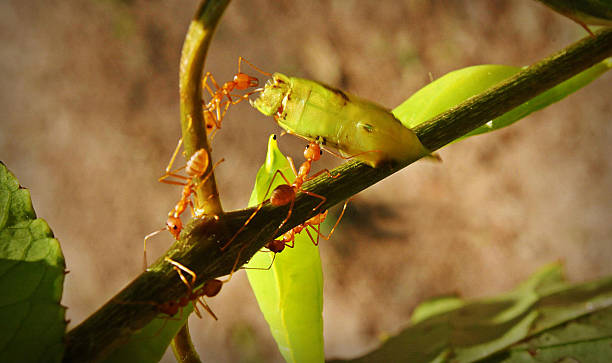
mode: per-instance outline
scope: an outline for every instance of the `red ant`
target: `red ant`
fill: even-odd
[[[241,72],[241,63],[244,61],[249,64],[252,68],[264,75],[271,76],[271,74],[260,69],[242,57],[238,58],[238,71],[234,76],[233,80],[225,83],[221,87],[216,81],[212,74],[209,72],[206,73],[202,81],[202,87],[208,91],[212,98],[204,107],[204,111],[205,125],[208,132],[213,132],[212,137],[214,136],[214,131],[221,128],[221,123],[230,105],[240,103],[254,93],[262,91],[258,89],[246,93],[242,95],[231,95],[232,90],[246,90],[253,87],[256,87],[260,84],[258,79]],[[209,78],[213,86],[216,90],[214,92],[207,82]],[[228,98],[226,102],[222,102],[224,98]],[[238,97],[234,100],[232,97]]]
[[[178,299],[161,303],[151,302],[117,302],[121,304],[149,304],[155,306],[158,312],[165,314],[172,318],[179,313],[192,301],[194,304],[194,309],[198,317],[203,318],[196,304],[200,303],[205,310],[216,320],[219,320],[204,300],[203,297],[215,297],[220,291],[224,282],[217,279],[212,279],[205,282],[201,288],[194,290],[192,287],[195,282],[195,273],[181,264],[166,257],[166,261],[174,265],[174,269],[178,272],[180,278],[188,286],[188,293]],[[190,284],[180,270],[185,271],[192,275],[192,281]]]
[[[224,283],[228,281],[223,281],[216,279],[206,281],[203,286],[195,290],[193,289],[196,279],[196,274],[191,270],[185,266],[167,257],[164,259],[173,265],[179,276],[188,289],[188,293],[177,301],[172,301],[160,304],[158,308],[159,311],[168,315],[172,316],[177,313],[180,309],[186,306],[191,302],[193,302],[194,311],[199,318],[203,317],[197,305],[199,303],[215,320],[219,320],[205,301],[203,297],[214,297],[219,293]],[[183,270],[191,276],[191,282],[188,281],[183,274]]]
[[[165,256],[165,260],[173,265],[173,269],[178,273],[180,278],[188,289],[188,293],[177,301],[171,301],[157,305],[159,311],[168,315],[172,316],[178,312],[181,308],[187,306],[188,303],[193,301],[194,310],[197,316],[203,318],[197,306],[198,302],[216,321],[217,317],[205,301],[203,296],[210,297],[214,297],[219,293],[223,285],[231,280],[233,275],[236,270],[242,252],[247,245],[245,245],[239,252],[233,266],[228,278],[225,280],[214,279],[206,281],[201,288],[194,290],[193,288],[197,279],[195,272],[180,263]],[[183,271],[191,276],[191,282],[184,276]]]
[[[170,301],[159,304],[152,302],[137,303],[140,304],[150,304],[155,306],[158,312],[165,314],[172,318],[179,313],[191,302],[194,302],[194,310],[199,318],[203,318],[197,306],[199,302],[205,310],[217,321],[217,317],[203,299],[204,296],[209,297],[214,297],[220,292],[223,282],[217,279],[207,280],[201,288],[193,290],[184,277],[181,272],[178,273],[187,284],[189,289],[187,294],[177,300]],[[175,270],[180,271],[176,266]]]
[[[272,266],[276,258],[276,254],[282,252],[285,247],[294,248],[296,235],[300,233],[305,229],[309,237],[315,246],[318,246],[319,241],[319,237],[329,240],[337,227],[346,209],[346,208],[350,199],[345,202],[341,213],[333,227],[327,235],[322,234],[320,231],[320,226],[325,220],[329,212],[327,211],[320,213],[283,234],[279,239],[275,239],[267,243],[264,247],[275,255],[267,268],[248,267],[244,269],[265,270],[269,270]],[[312,228],[317,234],[316,243],[307,227]]]
[[[322,150],[319,144],[312,140],[307,146],[304,152],[304,156],[306,160],[300,167],[297,172],[292,159],[288,156],[287,158],[296,177],[294,182],[290,183],[281,170],[276,170],[264,196],[264,201],[260,204],[243,225],[225,245],[220,249],[224,251],[238,235],[250,222],[263,206],[266,198],[277,175],[279,175],[285,180],[286,184],[282,184],[276,187],[272,192],[270,198],[270,203],[275,206],[282,206],[290,204],[289,210],[287,216],[281,223],[274,234],[288,221],[292,213],[297,193],[301,191],[306,194],[312,196],[322,201],[313,208],[314,211],[324,204],[327,198],[321,195],[308,191],[302,189],[303,183],[315,178],[323,173],[327,173],[330,177],[335,178],[339,175],[332,175],[328,169],[324,169],[309,177],[308,176],[313,162],[319,160],[322,154]]]
[[[209,155],[205,149],[201,149],[195,152],[188,161],[186,165],[174,170],[171,169],[182,143],[182,139],[180,139],[163,176],[159,178],[159,181],[164,183],[183,186],[181,197],[173,209],[169,212],[165,227],[149,234],[144,239],[144,257],[143,261],[145,270],[147,265],[146,250],[146,244],[147,240],[165,230],[167,230],[178,240],[183,227],[180,215],[189,207],[191,207],[192,216],[199,216],[194,211],[194,206],[190,197],[197,189],[202,184],[211,176],[214,170],[223,159],[214,164],[211,170],[201,182],[195,184],[193,179],[203,176],[209,164]],[[187,176],[177,173],[183,169]],[[167,180],[170,176],[180,180]]]

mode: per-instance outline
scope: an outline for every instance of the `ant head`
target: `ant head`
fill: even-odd
[[[285,247],[285,242],[282,240],[274,240],[268,243],[267,243],[266,247],[271,251],[275,253],[279,253],[283,251]]]
[[[182,222],[179,217],[177,217],[170,215],[167,220],[166,223],[168,229],[171,234],[177,239],[179,238],[180,233],[182,229]]]
[[[244,73],[236,73],[233,80],[235,87],[236,88],[240,90],[244,90],[251,87],[255,87],[259,85],[259,82],[257,78],[253,77],[250,76]]]
[[[223,283],[223,282],[217,279],[212,279],[214,280],[210,280],[206,281],[202,289],[203,294],[208,297],[213,297],[217,295],[220,291],[222,287]]]
[[[173,301],[168,301],[170,302],[165,302],[159,305],[158,308],[159,311],[172,317],[173,316],[177,314],[180,308],[180,306],[177,302]]]
[[[177,306],[186,306],[191,300],[189,295],[181,297],[178,301]]]
[[[308,144],[304,152],[304,156],[306,160],[316,161],[319,160],[323,152],[319,144],[313,141]]]

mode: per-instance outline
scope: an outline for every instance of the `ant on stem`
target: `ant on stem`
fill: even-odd
[[[184,166],[173,170],[171,169],[182,143],[182,139],[180,139],[168,165],[166,168],[166,172],[158,181],[164,183],[183,186],[180,199],[172,210],[168,214],[165,227],[159,230],[153,232],[144,237],[144,252],[143,256],[144,269],[148,265],[146,254],[146,243],[148,239],[167,229],[177,241],[183,226],[180,216],[189,206],[191,208],[192,216],[199,216],[194,210],[194,206],[190,197],[212,174],[214,170],[224,159],[220,160],[214,164],[209,172],[200,183],[194,183],[194,178],[198,178],[203,176],[210,163],[208,152],[204,149],[197,150],[191,157]],[[185,175],[179,174],[180,171],[184,171]],[[175,180],[170,179],[172,176]]]
[[[219,293],[224,283],[230,280],[224,281],[213,279],[207,281],[198,289],[193,289],[197,276],[193,271],[185,266],[167,257],[164,259],[173,265],[173,269],[178,273],[180,278],[187,287],[188,293],[176,301],[167,302],[162,304],[158,307],[158,310],[171,316],[168,312],[174,312],[186,306],[189,302],[193,302],[194,311],[199,318],[202,318],[202,314],[198,308],[198,304],[216,320],[219,320],[204,299],[204,297],[214,297]],[[188,273],[191,277],[191,283],[187,280],[182,271]],[[164,304],[169,304],[172,310],[163,311],[162,308],[165,308]]]
[[[196,273],[182,264],[165,256],[165,261],[173,265],[173,269],[177,272],[182,282],[186,285],[188,290],[187,294],[176,301],[172,301],[164,303],[158,305],[158,310],[163,313],[172,316],[189,303],[193,302],[194,311],[199,318],[203,318],[197,306],[198,302],[216,321],[217,317],[205,301],[203,297],[214,297],[219,293],[223,285],[231,280],[236,269],[242,253],[247,246],[246,244],[239,251],[231,271],[227,279],[223,280],[215,279],[208,280],[198,289],[193,290],[197,279]],[[183,272],[187,273],[191,278],[191,282],[186,278]]]
[[[340,175],[332,175],[328,169],[324,169],[310,176],[308,176],[313,162],[319,160],[322,154],[322,150],[319,144],[312,140],[307,146],[304,152],[305,161],[304,161],[297,172],[293,160],[289,157],[287,157],[292,170],[296,176],[295,181],[291,184],[281,170],[276,170],[264,196],[264,201],[260,204],[243,225],[225,245],[220,250],[225,250],[250,222],[264,205],[268,194],[275,179],[279,174],[287,184],[278,185],[272,192],[269,201],[273,206],[283,206],[289,204],[289,210],[285,218],[278,227],[274,234],[288,221],[291,216],[298,191],[322,200],[313,209],[314,212],[328,199],[324,196],[308,191],[302,189],[303,183],[313,179],[326,172],[330,177],[335,178]]]

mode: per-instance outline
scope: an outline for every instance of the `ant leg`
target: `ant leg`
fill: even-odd
[[[268,270],[272,268],[270,267],[272,267],[275,260],[276,254],[278,253],[273,252],[273,258],[271,262],[270,261],[270,265],[265,269]]]
[[[248,64],[255,70],[262,74],[267,76],[271,78],[272,74],[264,71],[254,65],[246,59],[240,56],[239,55],[238,66],[238,73],[240,73],[241,66],[241,62],[244,61]]]
[[[182,143],[183,145],[183,138],[181,137],[176,145],[176,148],[172,154],[172,156],[170,159],[170,161],[166,167],[166,173],[169,173],[171,169],[172,171],[172,166],[174,163],[174,159],[176,159],[176,155],[178,155],[178,152],[181,148]]]
[[[192,178],[191,176],[185,176],[177,173],[185,170],[189,164],[190,170],[194,170],[194,166],[198,170],[204,169],[207,164],[193,159],[193,156],[190,160],[191,166],[189,163],[178,168],[173,170],[171,168],[174,162],[180,146],[183,140],[181,139],[166,169],[166,173],[161,177],[157,181],[168,184],[185,186],[189,184],[189,183]],[[167,180],[165,179],[173,177],[182,181],[172,180]],[[198,174],[197,177],[201,176],[201,174]]]
[[[288,156],[286,157],[290,165],[291,169],[296,177],[297,177],[298,173],[293,160],[290,156]],[[286,180],[288,185],[290,185],[292,184],[288,182],[286,178],[284,179]]]
[[[215,320],[218,320],[218,317],[216,315],[205,301],[204,299],[200,297],[193,302],[194,310],[198,312],[199,314],[199,310],[197,308],[197,303],[201,303],[200,304],[204,310],[205,309]],[[201,314],[199,317],[201,318]]]
[[[306,229],[305,227],[306,232],[314,245],[317,246],[318,246],[319,242],[319,234],[317,234],[317,236],[316,243],[310,232],[307,227]],[[320,225],[320,224],[318,225],[319,229],[315,229],[316,232],[319,233]],[[310,226],[310,227],[314,229],[314,227]]]
[[[242,95],[231,95],[237,99],[231,101],[231,103],[232,105],[240,103],[245,100],[248,100],[251,95],[259,92],[263,92],[263,90],[262,88],[258,88],[258,89],[246,93]]]
[[[351,198],[344,202],[343,208],[336,222],[328,234],[326,235],[320,232],[320,225],[325,220],[322,220],[317,224],[319,228],[314,230],[316,231],[318,235],[317,240],[318,240],[320,236],[322,238],[326,240],[329,240],[334,232],[336,228],[339,224],[345,212],[348,202],[353,198]],[[311,224],[311,228],[312,228],[315,229],[314,228]]]
[[[221,111],[220,112],[221,103],[219,99],[216,99],[215,101],[215,105],[211,107],[216,111],[216,116],[219,123],[219,126],[222,120]]]
[[[189,294],[193,294],[192,287],[194,286],[196,279],[196,274],[190,269],[183,265],[178,262],[166,257],[165,260],[173,265],[179,276],[183,282],[188,288],[190,290]],[[194,311],[199,318],[202,318],[202,315],[199,310],[197,306],[198,302],[215,320],[219,320],[217,317],[205,301],[201,297],[197,297],[193,302]],[[181,271],[184,271],[191,276],[191,283],[189,283]]]
[[[296,235],[294,231],[295,230],[291,230],[291,237],[289,241],[285,242],[285,246],[289,248],[294,248],[295,246],[295,241]],[[289,243],[290,241],[290,245]]]
[[[215,104],[209,104],[209,106],[205,112],[211,120],[210,119],[209,124],[210,122],[214,123],[214,128],[215,126],[217,130],[221,128],[221,123],[224,117],[228,107],[224,107],[225,111],[221,114],[220,115],[219,109],[220,107],[230,103],[229,101],[222,103],[221,104],[219,100],[215,100]],[[215,111],[213,114],[213,110]]]
[[[215,116],[215,114],[210,110],[206,109],[202,112],[204,112],[204,116],[205,126],[208,132],[212,132],[221,127],[220,122]]]
[[[313,197],[319,198],[321,201],[320,203],[315,206],[312,210],[313,211],[315,211],[328,200],[327,199],[326,197],[309,191],[303,190],[302,191],[303,193],[309,195]]]
[[[206,72],[206,73],[202,81],[202,86],[207,89],[207,90],[213,98],[215,94],[207,83],[207,79],[208,81],[209,77],[213,85],[217,90],[222,89],[216,81],[211,72]]]
[[[232,278],[234,273],[237,269],[238,264],[240,259],[240,257],[243,251],[248,245],[244,245],[239,251],[237,255],[236,259],[228,277],[226,280],[220,281],[224,284],[229,282]]]
[[[324,143],[318,142],[320,145],[322,150],[323,150],[339,158],[346,160],[348,160],[367,153],[377,152],[381,152],[381,150],[373,150],[365,151],[358,153],[346,156],[344,156],[336,152],[325,147],[324,148]],[[298,134],[292,131],[285,131],[282,133],[285,133],[293,135],[299,138],[301,138],[309,142],[313,140]]]
[[[352,198],[351,198],[344,202],[344,204],[341,213],[336,222],[328,234],[326,235],[321,234],[320,229],[317,232],[319,236],[324,238],[325,240],[329,240],[338,225],[344,214],[348,203]]]
[[[243,225],[232,237],[222,248],[221,246],[221,251],[224,251],[238,235],[242,232],[255,216],[263,206],[265,203],[268,195],[276,177],[280,174],[289,186],[291,184],[284,175],[281,170],[277,169],[273,176],[264,196],[262,202],[258,205],[256,209],[247,220]]]
[[[196,275],[192,270],[183,265],[178,262],[173,260],[168,257],[165,257],[165,260],[174,266],[176,271],[178,272],[181,279],[187,286],[191,289],[194,284],[195,284],[197,276]],[[180,270],[184,271],[190,275],[191,277],[191,284],[189,284],[184,276]]]
[[[288,213],[284,220],[281,223],[277,228],[273,235],[273,236],[277,234],[278,232],[289,219],[291,217],[293,208],[295,201],[295,196],[294,196],[291,201]]]
[[[183,142],[183,140],[184,139],[180,138],[174,151],[171,158],[169,163],[166,168],[166,172],[170,172],[170,171],[172,168],[172,166]]]
[[[325,173],[326,174],[330,177],[334,179],[340,176],[340,174],[336,174],[334,175],[327,169],[323,169],[305,179],[304,178],[304,182],[309,181],[319,176],[320,175]]]
[[[183,176],[177,174],[180,170],[184,169],[185,165],[172,171],[172,166],[174,163],[179,151],[183,141],[182,138],[180,138],[170,160],[165,170],[167,172],[163,176],[158,179],[158,181],[170,184],[181,185],[185,185],[184,183],[180,184],[177,182],[169,181],[165,181],[166,178],[171,177],[175,177],[181,179],[190,179]]]
[[[143,270],[146,270],[148,265],[146,253],[146,244],[148,239],[168,229],[169,228],[165,227],[161,229],[153,232],[144,237],[143,262]]]
[[[596,36],[594,34],[587,25],[587,24],[579,20],[573,19],[571,20],[573,20],[582,27],[589,33],[591,37],[592,37]]]
[[[270,270],[275,260],[276,254],[277,254],[276,252],[268,251],[259,251],[257,252],[266,253],[273,253],[273,256],[272,261],[271,261],[269,266],[265,268],[261,267],[242,267],[239,269],[252,270]]]
[[[169,172],[164,175],[158,179],[159,182],[167,184],[175,185],[179,185],[183,186],[187,185],[190,178],[176,173],[174,172]],[[185,182],[173,180],[165,180],[170,177],[174,177],[183,180],[185,180]]]
[[[230,105],[235,104],[230,100],[225,102],[222,104],[218,104],[217,111],[219,123],[218,126],[219,130],[221,127],[221,122],[224,118],[230,106]],[[221,112],[219,116],[219,110],[222,105],[223,107],[223,109],[222,114]]]
[[[353,154],[346,156],[344,156],[338,153],[323,147],[322,148],[323,150],[337,157],[345,160],[349,160],[361,155],[369,153],[378,152],[382,152],[379,150],[374,150],[364,151],[359,153]]]

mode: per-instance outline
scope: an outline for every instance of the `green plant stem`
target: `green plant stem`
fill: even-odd
[[[176,358],[179,363],[200,363],[201,361],[199,356],[192,343],[187,322],[186,322],[176,335],[172,342],[172,347],[174,354]]]
[[[197,150],[204,149],[208,152],[209,160],[212,160],[204,123],[202,100],[202,87],[201,83],[204,64],[210,42],[220,18],[228,4],[230,0],[205,0],[201,4],[190,25],[183,45],[180,63],[179,84],[181,126],[185,156],[188,160]],[[223,213],[214,175],[213,175],[196,190],[196,207],[208,215],[218,215]],[[210,162],[204,175],[212,171],[212,162]]]
[[[595,37],[587,37],[556,54],[522,71],[515,76],[481,95],[472,98],[443,114],[417,127],[415,131],[424,145],[433,151],[451,142],[458,137],[523,103],[540,93],[588,68],[612,55],[612,29],[596,32]],[[118,303],[114,301],[170,301],[179,298],[184,292],[184,287],[169,264],[160,259],[147,271],[136,278],[114,298],[69,333],[65,361],[78,361],[98,359],[128,338],[135,331],[150,322],[157,314],[154,308]],[[253,209],[231,212],[218,219],[208,217],[195,221],[186,228],[181,240],[173,245],[165,255],[191,268],[198,275],[198,283],[230,273],[235,263],[241,265],[272,238],[279,224],[287,216],[287,207],[273,207],[267,204],[226,250],[220,252],[220,246],[230,239],[252,213]],[[338,178],[320,177],[308,183],[304,188],[328,198],[322,209],[329,208],[401,169],[410,163],[373,168],[353,160],[333,170]],[[291,218],[278,233],[282,233],[310,217],[317,200],[301,193],[297,198]]]
[[[186,158],[191,157],[197,150],[204,149],[208,152],[208,160],[212,160],[203,116],[202,97],[202,74],[207,53],[214,32],[224,11],[229,4],[229,0],[203,0],[190,25],[183,46],[181,55],[179,77],[180,109],[183,144]],[[196,191],[195,200],[196,208],[210,215],[219,215],[223,213],[215,178],[213,173]],[[199,362],[199,358],[190,339],[187,321],[173,340],[172,348],[178,362]],[[212,161],[208,166],[204,175],[212,172]]]

